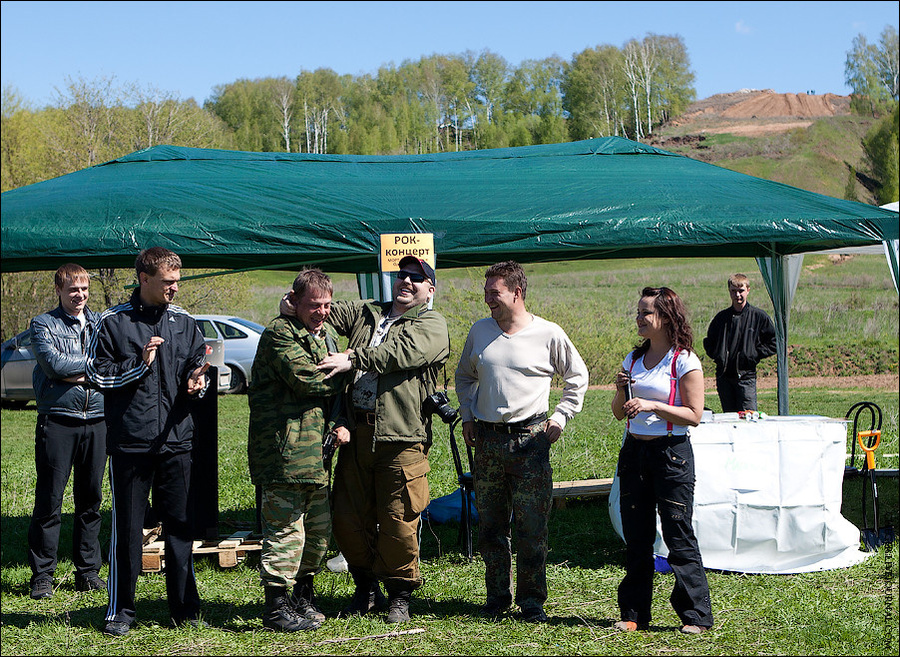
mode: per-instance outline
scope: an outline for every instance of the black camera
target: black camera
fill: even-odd
[[[450,425],[457,417],[458,411],[451,406],[447,394],[441,390],[428,396],[423,403],[423,409],[429,413],[438,415],[443,422]]]
[[[322,456],[323,465],[326,470],[330,470],[333,457],[338,447],[336,440],[337,440],[337,435],[336,431],[332,430],[323,435]]]

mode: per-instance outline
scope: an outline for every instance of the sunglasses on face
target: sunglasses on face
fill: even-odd
[[[406,271],[393,272],[394,279],[399,280],[403,280],[408,278],[412,283],[421,283],[431,279],[423,274],[414,272]]]

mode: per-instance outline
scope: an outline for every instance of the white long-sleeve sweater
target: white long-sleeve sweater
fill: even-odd
[[[470,330],[455,375],[456,390],[460,405],[460,413],[463,421],[479,420],[487,422],[518,422],[549,410],[549,394],[553,375],[558,374],[564,382],[562,397],[550,418],[563,427],[581,409],[589,377],[586,365],[575,347],[561,327],[535,315],[530,325],[511,335],[504,333],[493,318],[485,318],[475,323]]]

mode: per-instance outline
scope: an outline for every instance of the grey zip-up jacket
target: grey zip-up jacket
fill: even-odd
[[[84,312],[86,321],[83,331],[80,322],[63,311],[61,305],[34,318],[30,326],[32,347],[37,363],[33,372],[33,385],[39,414],[66,416],[84,420],[96,420],[104,417],[104,396],[88,382],[81,384],[63,380],[86,374],[88,345],[96,329],[100,314],[85,308]]]

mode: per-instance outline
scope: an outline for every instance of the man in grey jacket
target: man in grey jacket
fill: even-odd
[[[99,537],[101,525],[101,489],[106,460],[106,432],[103,398],[86,380],[87,346],[100,315],[87,308],[89,293],[89,274],[77,264],[65,264],[55,273],[55,290],[60,302],[56,308],[34,318],[31,323],[32,346],[37,362],[32,376],[38,414],[35,436],[35,461],[37,478],[33,513],[28,532],[28,559],[32,571],[30,596],[36,600],[53,596],[53,576],[56,568],[63,496],[69,476],[73,473],[74,518],[72,558],[75,568],[75,588],[80,591],[106,589],[106,582],[100,578],[101,556]]]

